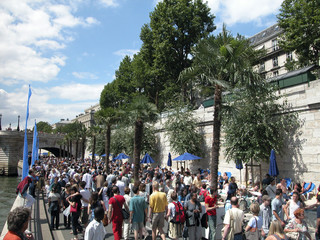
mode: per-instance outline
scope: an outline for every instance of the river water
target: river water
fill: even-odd
[[[5,177],[1,176],[0,179],[0,232],[1,232],[6,221],[7,216],[10,211],[13,204],[17,196],[15,191],[16,191],[17,186],[21,180],[21,177]]]

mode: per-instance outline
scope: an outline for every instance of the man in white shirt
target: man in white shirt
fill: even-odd
[[[86,189],[84,189],[86,183],[83,181],[81,181],[80,184],[80,193],[82,197],[81,200],[82,208],[83,208],[82,213],[82,217],[81,221],[83,225],[84,224],[85,228],[88,223],[88,205],[91,195],[90,191]]]
[[[276,188],[275,179],[273,178],[272,177],[271,182],[266,188],[266,192],[267,190],[268,195],[271,199],[272,201],[276,196]]]
[[[124,196],[125,192],[124,193],[125,186],[124,181],[123,183],[120,179],[122,178],[119,176],[117,178],[116,186],[118,186],[120,193],[120,195]]]
[[[96,207],[94,210],[94,220],[90,222],[85,231],[84,240],[102,240],[104,239],[107,232],[106,232],[104,227],[101,221],[104,217],[104,209],[101,207]]]
[[[85,181],[86,182],[85,189],[90,191],[92,186],[92,176],[89,172],[89,169],[87,169],[85,174],[84,175],[83,174],[82,181]]]
[[[234,196],[232,197],[231,198],[231,202],[232,208],[226,212],[225,217],[223,222],[225,226],[225,230],[223,234],[222,239],[223,240],[227,239],[228,233],[229,235],[230,228],[233,228],[234,230],[234,240],[242,240],[242,227],[244,216],[244,212],[238,208],[238,198]],[[230,225],[231,221],[231,217],[233,220],[233,225],[234,226]]]

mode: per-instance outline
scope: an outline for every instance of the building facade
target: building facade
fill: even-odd
[[[96,105],[90,107],[86,109],[85,109],[84,113],[82,113],[76,116],[76,118],[71,120],[72,122],[76,122],[77,121],[84,124],[84,125],[87,129],[94,125],[94,113],[99,110],[100,110],[100,104],[96,104]]]
[[[255,67],[258,72],[266,79],[278,76],[287,73],[288,71],[285,66],[288,61],[292,61],[297,60],[297,55],[293,52],[286,52],[280,48],[279,43],[280,36],[283,30],[276,24],[260,32],[249,38],[249,39],[255,50],[260,50],[264,49],[267,53],[263,56]]]

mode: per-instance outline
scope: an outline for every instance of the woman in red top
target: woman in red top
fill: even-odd
[[[128,212],[129,212],[128,206],[126,205],[125,200],[123,196],[119,195],[119,189],[117,186],[113,186],[112,191],[115,195],[111,198],[109,200],[108,219],[112,221],[112,227],[114,235],[114,239],[116,240],[120,240],[122,236],[122,225],[123,221],[122,210],[123,204]]]
[[[25,232],[28,227],[29,220],[31,216],[31,212],[29,208],[18,207],[16,208],[10,212],[7,218],[7,222],[8,232],[3,239],[6,240],[14,240],[33,239],[33,238],[32,234],[25,234]]]
[[[215,187],[211,187],[213,188],[210,188],[209,192],[206,197],[205,200],[205,205],[206,211],[208,215],[208,222],[210,234],[209,232],[209,238],[210,240],[214,240],[215,239],[216,229],[216,221],[217,223],[216,217],[217,199],[217,188]]]

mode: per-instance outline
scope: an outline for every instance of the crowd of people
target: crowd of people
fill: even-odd
[[[268,239],[319,239],[318,233],[320,229],[320,195],[316,197],[317,203],[307,207],[302,194],[305,190],[297,182],[292,189],[288,188],[284,178],[277,184],[274,178],[267,175],[262,183],[263,189],[259,182],[248,189],[236,182],[235,176],[228,177],[226,172],[218,180],[217,187],[210,185],[210,170],[200,169],[194,172],[183,168],[175,170],[168,168],[145,166],[141,165],[138,182],[133,180],[133,171],[134,165],[120,161],[109,163],[110,173],[106,173],[105,162],[101,160],[93,162],[89,159],[78,161],[48,157],[40,159],[30,170],[29,175],[17,186],[17,192],[25,201],[25,208],[18,208],[8,214],[8,236],[16,235],[22,239],[25,228],[17,228],[15,215],[20,211],[24,217],[22,222],[28,222],[25,216],[31,217],[28,209],[34,202],[36,186],[44,191],[48,200],[48,210],[50,214],[50,227],[52,231],[60,229],[60,214],[63,210],[63,224],[66,229],[72,229],[73,240],[78,240],[81,236],[86,240],[94,240],[104,239],[106,235],[106,224],[112,224],[113,236],[115,240],[123,239],[127,240],[132,230],[135,239],[145,239],[149,234],[146,228],[148,222],[151,227],[153,240],[159,237],[164,240],[167,236],[171,239],[187,238],[191,240],[198,240],[206,237],[202,228],[209,229],[208,239],[212,240],[216,239],[217,227],[217,209],[224,206],[223,228],[221,232],[222,239]],[[304,218],[304,210],[313,208],[317,210],[316,236],[312,237]],[[248,209],[252,215],[251,219],[244,220]],[[163,229],[167,220],[169,229]],[[3,239],[14,239],[7,236]]]

